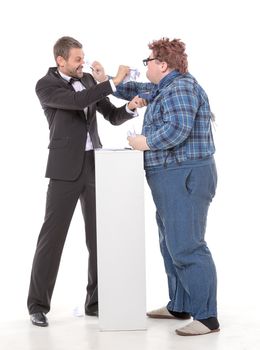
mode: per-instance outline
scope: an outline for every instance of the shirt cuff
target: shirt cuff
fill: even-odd
[[[139,115],[137,111],[137,109],[133,110],[131,110],[129,109],[127,103],[125,106],[127,113],[131,114],[132,115],[134,116],[132,117],[137,117]]]
[[[112,92],[116,92],[116,87],[112,79],[109,77],[109,81],[112,89],[114,91]]]

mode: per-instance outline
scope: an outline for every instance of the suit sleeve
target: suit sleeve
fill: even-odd
[[[113,92],[109,80],[102,83],[93,85],[87,89],[77,92],[73,91],[62,84],[57,80],[57,82],[42,78],[36,85],[36,93],[40,101],[43,108],[51,108],[71,110],[82,110],[87,107],[94,103],[96,103],[104,98]]]
[[[108,120],[111,124],[115,125],[119,125],[130,119],[131,119],[135,116],[134,115],[127,112],[125,106],[119,107],[114,106],[110,101],[109,98],[105,98],[103,99],[97,103],[97,111],[101,113],[107,121]]]

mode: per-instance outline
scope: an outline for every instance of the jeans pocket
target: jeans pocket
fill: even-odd
[[[189,169],[186,174],[184,180],[185,180],[184,185],[186,190],[188,194],[191,194],[193,191],[195,182],[194,180],[193,173],[193,169]]]
[[[218,180],[216,167],[214,163],[210,168],[211,172],[211,181],[210,186],[211,184],[210,189],[211,197],[212,199],[215,195],[216,190],[217,186],[217,180]]]

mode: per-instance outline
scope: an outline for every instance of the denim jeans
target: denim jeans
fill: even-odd
[[[217,174],[214,159],[210,158],[205,160],[183,162],[179,166],[175,163],[168,164],[167,167],[157,166],[146,168],[146,176],[156,208],[156,219],[158,224],[160,248],[164,261],[165,269],[168,279],[169,294],[170,300],[167,306],[169,310],[180,312],[188,312],[197,320],[212,317],[217,317],[216,293],[217,285],[216,271],[213,259],[206,242],[204,238],[205,234],[208,209],[216,190],[217,180]]]

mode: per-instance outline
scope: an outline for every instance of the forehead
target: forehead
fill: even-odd
[[[71,48],[69,52],[69,58],[72,59],[80,58],[84,58],[84,53],[82,49],[80,48]]]

